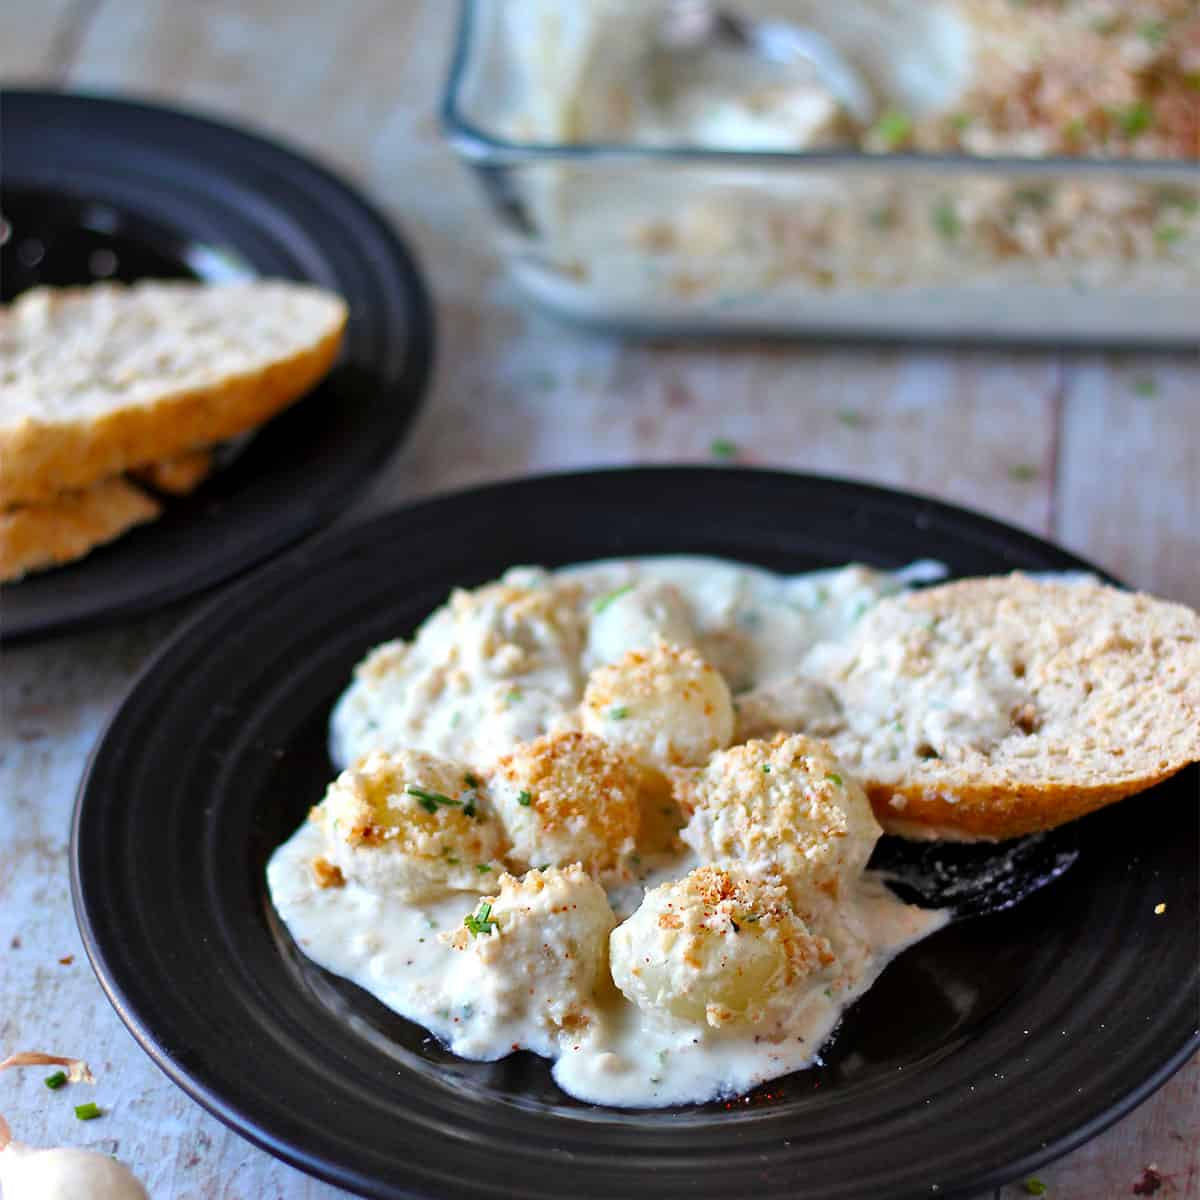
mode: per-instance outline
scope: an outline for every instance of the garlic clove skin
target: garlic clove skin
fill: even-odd
[[[0,1151],[0,1186],[5,1200],[149,1200],[148,1193],[127,1167],[107,1154],[78,1148],[36,1149],[14,1141]]]

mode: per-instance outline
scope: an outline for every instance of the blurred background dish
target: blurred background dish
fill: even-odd
[[[835,6],[808,0],[743,0],[708,8],[743,17],[742,31],[814,33],[871,93],[870,115],[812,55],[785,62],[763,52],[763,38],[677,37],[678,0],[587,0],[566,10],[552,0],[466,0],[442,110],[447,133],[491,197],[503,250],[523,291],[556,313],[628,332],[766,332],[801,335],[1195,345],[1200,325],[1200,13],[1179,0],[1106,7],[1087,0],[1016,6],[1008,0],[848,0]]]
[[[163,516],[79,561],[5,587],[0,637],[16,640],[143,613],[235,575],[334,517],[371,478],[408,428],[422,397],[431,361],[433,325],[429,300],[415,261],[403,242],[364,199],[322,168],[266,140],[197,117],[131,101],[12,90],[3,94],[0,278],[6,302],[34,285],[175,278],[220,282],[266,276],[313,282],[343,295],[351,311],[339,365],[309,396],[250,436],[218,450],[213,473],[189,494],[166,498]]]

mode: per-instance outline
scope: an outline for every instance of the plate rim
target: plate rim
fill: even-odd
[[[154,563],[136,562],[133,569],[139,576],[149,567],[150,579],[120,595],[73,614],[22,614],[15,630],[9,617],[0,612],[0,646],[12,647],[109,626],[145,616],[185,599],[205,596],[222,584],[236,580],[327,528],[369,487],[391,456],[404,446],[430,394],[439,353],[437,313],[428,275],[412,242],[364,189],[326,161],[325,157],[238,118],[231,120],[207,108],[164,103],[144,92],[109,89],[0,86],[0,105],[4,105],[5,142],[13,135],[13,106],[25,106],[23,120],[87,110],[96,121],[139,122],[149,126],[138,135],[161,150],[169,139],[154,128],[164,122],[184,132],[189,128],[238,146],[242,155],[252,153],[319,186],[362,218],[401,284],[406,336],[403,357],[385,390],[395,400],[386,434],[359,448],[355,460],[361,468],[339,493],[339,500],[276,508],[273,525],[234,555],[217,555],[165,581],[154,574]],[[5,183],[15,187],[48,186],[33,179],[54,170],[54,159],[18,165],[23,172],[15,179],[9,166]],[[261,198],[265,193],[240,169],[229,177],[230,186]],[[82,196],[78,179],[63,179],[56,185],[68,195]],[[87,569],[88,555],[46,574]],[[0,592],[18,588],[18,580]]]
[[[272,579],[289,575],[310,556],[320,556],[343,540],[352,541],[383,527],[419,519],[430,509],[450,503],[477,503],[493,492],[607,476],[695,476],[706,479],[733,475],[777,478],[794,483],[844,489],[877,500],[916,501],[934,515],[968,520],[973,526],[1045,549],[1116,586],[1128,587],[1110,573],[1062,546],[978,511],[922,493],[829,474],[748,467],[680,463],[561,470],[438,492],[410,503],[397,505],[363,520],[325,530],[249,573],[205,602],[162,643],[136,675],[107,719],[90,752],[77,790],[72,816],[69,853],[72,907],[89,962],[105,996],[139,1046],[175,1085],[238,1135],[290,1165],[334,1185],[372,1195],[379,1180],[309,1152],[269,1130],[210,1087],[191,1078],[156,1039],[149,1020],[131,1008],[120,983],[106,965],[84,897],[80,868],[82,815],[89,784],[109,736],[144,681],[151,678],[207,621],[217,617],[228,602]],[[1157,1064],[1141,1081],[1088,1121],[1017,1159],[967,1175],[939,1189],[938,1195],[964,1200],[1011,1181],[1069,1153],[1119,1121],[1171,1078],[1200,1048],[1200,1027],[1175,1051]],[[387,1195],[408,1200],[426,1200],[430,1194],[387,1182]]]

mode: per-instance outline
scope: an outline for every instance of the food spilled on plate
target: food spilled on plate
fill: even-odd
[[[331,370],[341,345],[348,310],[340,297],[310,285],[265,280],[213,283],[145,281],[131,286],[105,282],[77,288],[34,288],[0,310],[0,583],[77,559],[164,511],[164,498],[187,494],[207,478],[220,445],[249,432],[308,393]]]
[[[978,579],[915,589],[944,575],[930,562],[889,573],[855,566],[788,577],[717,559],[664,557],[507,572],[499,582],[454,594],[407,641],[389,641],[368,653],[331,716],[331,754],[342,772],[267,868],[272,901],[298,945],[319,966],[351,980],[467,1058],[491,1061],[523,1048],[553,1060],[557,1084],[581,1100],[617,1106],[662,1106],[726,1098],[813,1063],[844,1012],[900,951],[946,924],[949,912],[905,904],[867,864],[881,833],[968,840],[1006,838],[1051,828],[1161,780],[1200,757],[1200,616],[1186,608],[1072,577]]]

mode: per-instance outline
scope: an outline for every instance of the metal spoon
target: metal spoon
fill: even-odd
[[[672,0],[665,10],[658,32],[659,44],[669,51],[691,52],[713,43],[724,43],[750,52],[767,61],[786,65],[801,61],[811,65],[823,83],[856,120],[865,126],[874,123],[877,105],[871,89],[861,74],[823,34],[785,22],[745,18],[714,6],[706,0]]]

